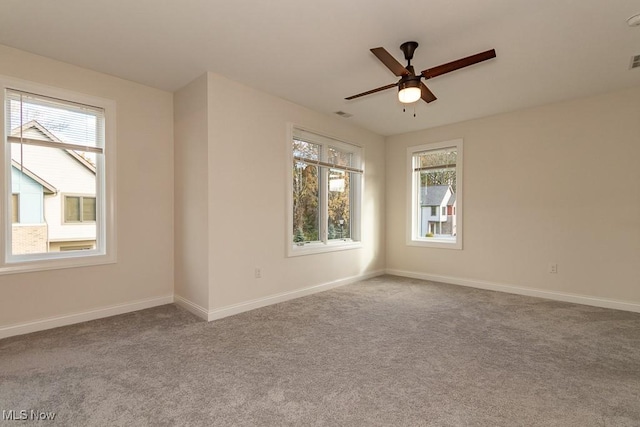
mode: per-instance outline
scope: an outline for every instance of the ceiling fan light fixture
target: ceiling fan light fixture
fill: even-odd
[[[402,43],[400,48],[403,52],[407,61],[406,67],[401,64],[388,52],[382,47],[377,47],[370,50],[378,59],[384,65],[396,76],[401,78],[398,82],[387,85],[345,98],[346,100],[350,100],[379,92],[396,87],[398,88],[398,98],[401,103],[406,104],[413,103],[421,99],[428,104],[438,99],[420,79],[429,79],[467,67],[496,57],[495,49],[490,50],[466,57],[424,70],[417,75],[411,63],[415,49],[418,47],[418,43],[414,41]]]
[[[401,103],[409,104],[418,101],[421,97],[420,78],[414,78],[412,79],[408,79],[400,82],[398,86],[399,87],[398,98]]]

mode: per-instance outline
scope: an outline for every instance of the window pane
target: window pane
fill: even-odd
[[[60,256],[14,257],[14,255],[41,254],[59,251],[63,248],[81,246],[85,248],[99,249],[102,254],[106,253],[106,243],[112,236],[105,231],[105,224],[97,224],[95,220],[104,218],[97,213],[97,208],[107,205],[98,182],[104,182],[105,109],[7,88],[3,93],[6,135],[5,144],[9,144],[10,155],[5,157],[5,169],[10,173],[4,196],[6,203],[11,203],[11,216],[12,222],[8,236],[11,249],[6,252],[5,263],[61,258]],[[96,104],[100,105],[102,101],[96,99]]]
[[[63,101],[51,98],[14,91],[7,91],[7,107],[8,119],[11,131],[11,136],[29,138],[44,141],[53,141],[86,146],[99,147],[103,146],[103,111],[96,108]]]
[[[349,167],[352,166],[352,153],[344,152],[329,146],[328,155],[328,162],[334,165],[345,166]]]
[[[79,222],[81,218],[80,217],[80,198],[76,197],[66,196],[65,199],[65,222]]]
[[[96,221],[96,199],[93,197],[83,197],[83,209],[82,220],[83,222],[90,221]]]
[[[319,167],[302,162],[294,160],[293,171],[293,241],[299,244],[320,240],[320,206]]]
[[[347,239],[351,237],[350,226],[350,209],[351,203],[350,190],[351,174],[340,170],[330,169],[329,173],[328,192],[329,196],[328,205],[328,227],[327,231],[329,240],[342,239]]]
[[[457,233],[457,221],[455,212],[456,202],[456,172],[457,152],[455,147],[444,149],[427,151],[414,155],[414,160],[416,180],[419,185],[419,201],[417,205],[418,231],[418,237],[438,238],[455,242]]]
[[[320,145],[300,140],[294,139],[293,142],[293,153],[294,157],[311,160],[320,160]]]

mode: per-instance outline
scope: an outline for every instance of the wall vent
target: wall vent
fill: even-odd
[[[342,111],[336,111],[335,114],[340,116],[344,118],[349,118],[353,116],[352,114]],[[640,58],[640,55],[639,56]]]
[[[630,69],[632,69],[640,67],[640,54],[633,56],[632,59]]]

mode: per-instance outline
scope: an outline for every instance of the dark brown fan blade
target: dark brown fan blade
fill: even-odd
[[[390,54],[382,47],[370,49],[373,54],[388,68],[397,76],[400,77],[409,74],[409,71],[401,64]]]
[[[422,76],[428,79],[447,73],[496,57],[495,49],[493,49],[454,61],[422,71]]]
[[[356,98],[371,94],[388,89],[392,88],[397,86],[397,83],[393,83],[395,84],[390,84],[385,86],[374,89],[355,95],[345,98],[346,100],[350,100]]]
[[[421,97],[425,102],[429,103],[434,101],[437,99],[435,95],[429,90],[425,84],[421,82]]]

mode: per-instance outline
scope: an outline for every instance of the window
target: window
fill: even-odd
[[[63,246],[58,249],[62,252],[71,251],[86,250],[90,250],[94,248],[92,246],[88,246],[76,245],[74,246]]]
[[[2,184],[5,210],[2,218],[11,219],[0,228],[4,241],[0,272],[67,267],[112,262],[115,254],[115,232],[113,225],[114,143],[113,102],[21,81],[0,77],[4,106],[2,163],[5,171]]]
[[[362,178],[362,151],[360,147],[297,128],[292,128],[292,137],[289,143],[292,167],[289,173],[291,177],[289,190],[290,210],[288,233],[288,252],[289,256],[359,247],[360,233],[360,214]]]
[[[91,196],[64,196],[64,223],[91,222],[95,222],[96,218],[96,198]]]
[[[444,142],[411,147],[407,148],[408,178],[408,191],[409,209],[407,233],[407,244],[414,246],[437,247],[455,249],[462,249],[462,178],[463,144],[462,140]]]

